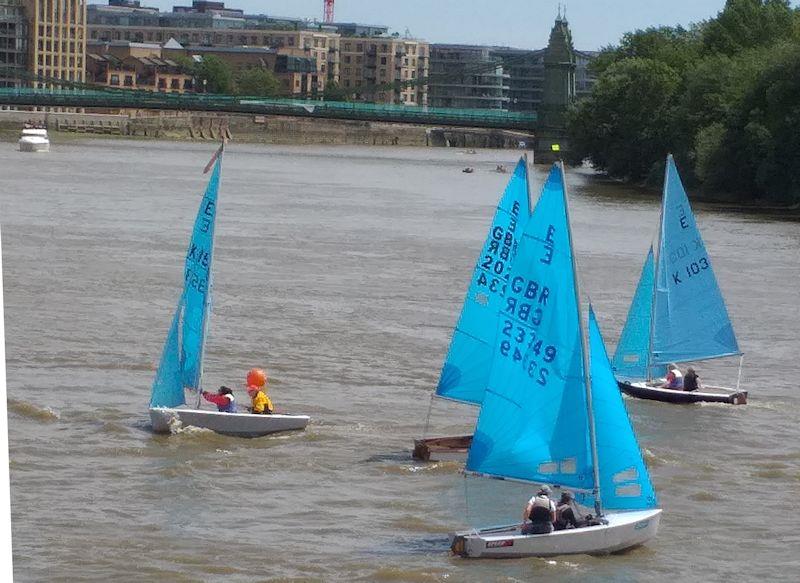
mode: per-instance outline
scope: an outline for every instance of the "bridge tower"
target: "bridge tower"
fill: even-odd
[[[324,23],[334,23],[334,0],[324,0]]]
[[[545,50],[544,63],[545,69],[542,100],[538,113],[539,117],[539,137],[537,151],[546,158],[551,157],[558,158],[567,147],[566,140],[566,110],[574,102],[576,93],[575,73],[576,69],[576,58],[571,33],[566,16],[559,6],[559,12],[550,34],[548,46]],[[555,144],[559,145],[557,149],[552,149]]]

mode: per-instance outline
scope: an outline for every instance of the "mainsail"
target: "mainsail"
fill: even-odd
[[[603,508],[610,510],[637,510],[657,507],[656,495],[631,424],[609,362],[604,343],[593,310],[589,309],[589,344],[592,402],[592,410],[595,422],[601,501]]]
[[[521,235],[529,218],[530,208],[526,159],[520,159],[499,203],[489,232],[478,259],[451,342],[443,367],[436,392],[437,396],[475,404],[481,404],[488,379],[497,325],[497,314],[501,307]]]
[[[661,234],[656,263],[656,284],[653,315],[652,364],[700,360],[741,354],[727,310],[702,239],[671,154],[667,160],[667,164],[662,207]]]
[[[185,261],[184,285],[162,353],[160,364],[153,383],[150,407],[174,407],[185,403],[184,386],[200,390],[203,353],[210,309],[212,280],[211,272],[217,199],[220,179],[222,155],[218,152],[211,176],[197,214]]]
[[[554,165],[522,237],[499,314],[490,375],[466,467],[473,472],[501,477],[552,483],[592,491],[594,484],[581,334],[563,172],[559,165]]]
[[[665,366],[651,366],[649,377],[647,368],[649,360],[652,309],[653,303],[654,267],[653,250],[651,245],[642,270],[641,276],[629,310],[625,325],[616,349],[613,361],[613,369],[617,376],[623,378],[656,378],[665,375]]]

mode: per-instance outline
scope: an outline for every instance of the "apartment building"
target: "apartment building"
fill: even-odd
[[[86,27],[86,0],[25,0],[24,7],[28,23],[28,47],[27,64],[28,70],[40,77],[70,81],[81,82],[85,81]],[[40,80],[35,82],[36,87],[50,86],[55,84]]]
[[[429,44],[422,41],[392,37],[363,38],[359,37],[345,37],[340,39],[340,86],[353,93],[356,99],[388,104],[427,105],[427,80],[429,69]]]
[[[21,85],[20,74],[26,70],[27,60],[28,26],[23,7],[23,0],[0,0],[0,87],[16,87]]]
[[[495,109],[508,110],[510,75],[504,70],[501,58],[492,54],[490,47],[470,45],[444,44],[431,45],[429,92],[429,104],[434,107]]]

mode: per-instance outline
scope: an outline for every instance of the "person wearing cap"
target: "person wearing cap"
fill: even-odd
[[[211,393],[203,390],[202,395],[204,399],[216,405],[219,412],[235,413],[236,411],[235,399],[232,390],[225,386],[221,386],[217,393]]]
[[[573,506],[574,498],[573,494],[568,491],[563,491],[556,509],[556,515],[554,523],[555,530],[561,530],[569,528],[576,528],[580,526]]]
[[[677,365],[673,363],[668,365],[668,372],[666,376],[665,383],[661,385],[661,388],[666,388],[678,390],[683,390],[683,376]]]
[[[525,507],[523,513],[522,534],[545,534],[553,531],[553,523],[556,517],[556,507],[554,502],[550,498],[552,491],[549,486],[544,485],[538,490],[536,495],[530,498]]]
[[[254,414],[272,414],[275,408],[266,393],[267,375],[262,369],[251,369],[248,373],[246,379],[246,385],[248,394],[251,398],[251,405],[250,412]]]

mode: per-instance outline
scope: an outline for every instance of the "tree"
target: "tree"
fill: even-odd
[[[634,180],[642,180],[650,174],[655,164],[663,164],[663,159],[673,143],[668,122],[675,92],[679,84],[679,76],[672,68],[662,62],[637,57],[624,59],[611,65],[598,80],[590,97],[578,103],[568,116],[568,126],[574,159],[589,158],[596,167],[612,176]]]
[[[640,57],[660,61],[665,63],[677,71],[683,71],[699,58],[700,44],[700,30],[697,26],[687,30],[680,26],[674,27],[653,27],[625,34],[618,47],[612,46],[604,48],[590,66],[595,74],[601,74],[612,64],[627,58]]]
[[[280,91],[280,83],[273,73],[263,68],[251,68],[240,72],[236,79],[236,93],[240,95],[267,97],[273,97],[279,95]]]
[[[231,69],[228,64],[219,58],[211,55],[205,57],[194,66],[194,75],[197,81],[197,90],[204,91],[210,93],[228,94],[232,93],[233,85],[233,77]]]
[[[703,50],[708,54],[723,54],[732,55],[744,49],[768,45],[792,38],[794,32],[795,16],[788,0],[727,0],[725,7],[716,17],[705,24],[702,36]]]
[[[352,93],[346,89],[341,87],[336,81],[330,81],[326,83],[323,94],[323,99],[327,101],[350,101],[352,97]]]

